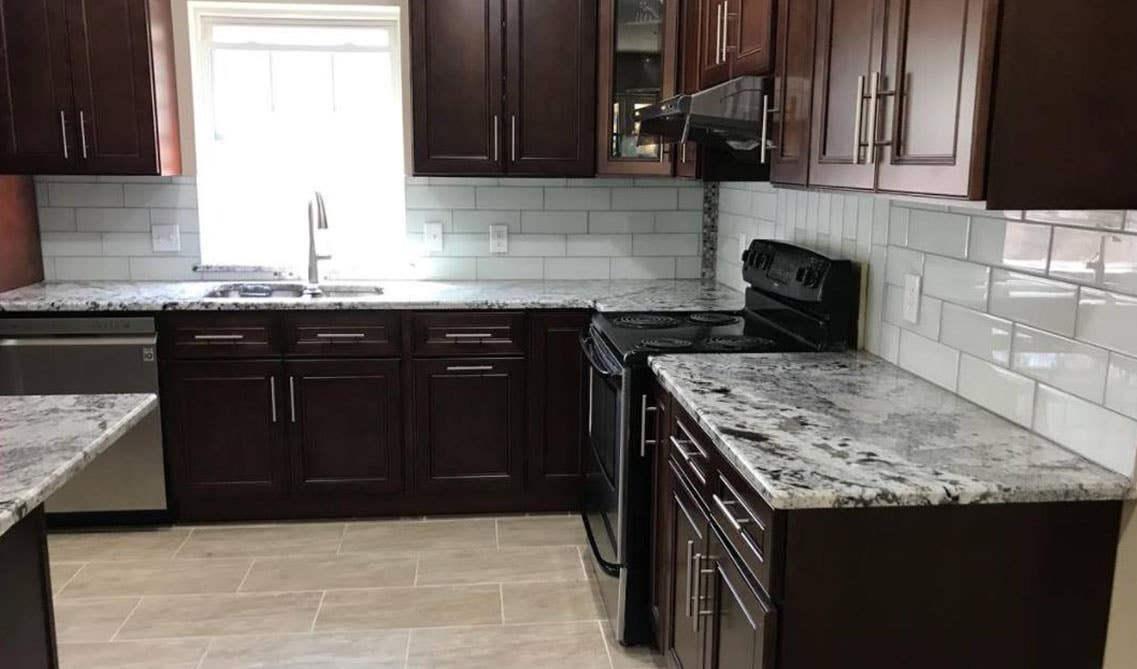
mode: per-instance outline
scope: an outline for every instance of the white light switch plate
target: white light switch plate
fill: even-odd
[[[918,275],[910,274],[905,276],[905,283],[903,295],[903,316],[904,320],[910,323],[915,324],[919,322],[922,277]]]
[[[490,245],[489,252],[496,255],[508,253],[508,226],[504,224],[494,224],[489,226],[490,236]]]
[[[440,222],[426,222],[423,226],[423,238],[426,251],[430,253],[437,253],[443,251],[443,224]]]
[[[180,226],[175,224],[159,224],[152,226],[151,230],[152,234],[152,250],[157,253],[166,252],[181,252]]]

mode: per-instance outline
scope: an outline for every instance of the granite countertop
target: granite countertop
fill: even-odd
[[[0,535],[5,532],[46,500],[157,406],[157,397],[152,394],[111,395],[0,396]]]
[[[1132,496],[1132,481],[874,356],[863,354],[720,354],[655,357],[650,363],[660,381],[711,437],[716,447],[775,509],[789,509],[1031,502],[1123,499]]]
[[[627,311],[672,311],[737,310],[742,308],[745,299],[741,292],[712,281],[694,280],[633,280],[583,281],[487,281],[483,282],[389,281],[373,283],[383,288],[384,293],[332,298],[204,298],[205,293],[225,283],[214,282],[89,282],[41,283],[0,294],[0,312],[119,312],[276,310],[430,309],[595,309],[606,312]]]

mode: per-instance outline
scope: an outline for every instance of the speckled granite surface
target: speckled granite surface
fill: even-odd
[[[5,532],[43,502],[157,406],[157,396],[150,394],[112,395],[0,396],[0,535]]]
[[[1131,496],[1131,481],[869,354],[729,354],[661,356],[650,363],[662,383],[711,437],[717,447],[774,508],[791,509],[1124,499]]]
[[[377,282],[384,293],[330,298],[209,299],[204,293],[224,284],[205,282],[82,282],[38,284],[0,294],[0,312],[195,311],[264,310],[441,309],[597,309],[601,311],[669,311],[736,310],[742,308],[745,299],[741,292],[711,281],[693,280],[629,281],[522,281],[454,282],[421,281]]]

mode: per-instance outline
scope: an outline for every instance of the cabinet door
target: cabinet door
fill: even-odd
[[[729,0],[701,0],[699,12],[699,89],[705,89],[730,79],[730,61],[726,43],[729,24],[728,18],[729,8]]]
[[[727,39],[726,49],[730,63],[730,77],[736,77],[746,75],[765,75],[771,72],[773,64],[774,20],[773,0],[728,0]]]
[[[493,174],[502,172],[505,158],[502,95],[503,0],[411,0],[411,17],[415,172],[425,174]]]
[[[779,0],[777,16],[778,20],[774,107],[778,111],[770,115],[772,146],[770,150],[771,162],[771,180],[776,183],[806,185],[809,165],[810,128],[813,93],[814,50],[817,0]]]
[[[75,97],[75,111],[79,143],[76,149],[79,159],[78,169],[86,173],[149,174],[159,172],[155,130],[156,124],[150,53],[150,33],[147,0],[67,0],[67,8]]]
[[[78,153],[73,106],[64,0],[0,0],[0,172],[34,174],[68,172]]]
[[[169,365],[163,381],[164,414],[167,418],[166,434],[176,488],[176,497],[199,497],[272,498],[284,493],[287,467],[283,451],[285,381],[283,366],[278,362],[251,361],[247,362],[180,362]]]
[[[597,134],[597,173],[604,175],[668,175],[672,173],[671,146],[660,142],[653,136],[640,136],[639,126],[634,117],[635,110],[674,95],[676,89],[679,7],[677,0],[600,0],[600,17],[598,75],[600,96],[597,111],[599,130]]]
[[[589,177],[594,175],[597,6],[595,0],[506,0],[507,60],[508,83],[506,89],[507,131],[506,172],[515,175],[563,175]]]
[[[875,165],[870,164],[864,146],[868,140],[866,116],[869,73],[879,69],[883,11],[878,0],[819,0],[814,77],[813,124],[809,178],[810,185],[870,189],[874,187]]]
[[[760,589],[752,586],[716,531],[710,533],[710,557],[706,563],[711,573],[706,575],[702,591],[707,595],[705,605],[712,613],[709,620],[708,669],[772,669],[775,661],[776,631],[774,609]]]
[[[578,334],[589,325],[590,314],[586,312],[535,314],[530,317],[531,328],[528,398],[530,423],[528,471],[531,491],[540,506],[568,510],[578,509],[582,472],[582,462],[587,410],[586,365]]]
[[[669,514],[672,520],[669,536],[670,574],[670,591],[668,612],[669,632],[663,645],[670,660],[678,669],[699,669],[703,666],[706,624],[700,614],[702,603],[698,598],[696,588],[700,582],[699,565],[707,555],[710,526],[707,516],[673,464],[669,462]]]
[[[453,358],[449,359],[415,361],[415,429],[416,477],[419,490],[426,492],[451,493],[520,490],[523,484],[525,365],[522,359]]]
[[[366,493],[399,491],[402,487],[402,462],[400,364],[398,360],[343,360],[335,361],[291,362],[287,364],[289,440],[292,488],[299,493]]]
[[[867,127],[879,138],[890,143],[880,147],[878,185],[880,190],[962,197],[981,197],[987,118],[978,116],[987,106],[993,44],[994,2],[981,0],[888,0],[885,59],[882,74],[876,75],[878,124],[872,128],[872,113]],[[895,91],[893,96],[879,97],[880,92]]]

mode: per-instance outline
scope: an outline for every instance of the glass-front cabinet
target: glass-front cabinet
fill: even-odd
[[[655,136],[641,136],[634,114],[637,109],[653,104],[676,93],[679,0],[600,0],[599,100],[598,115],[598,173],[604,175],[672,175],[673,145],[661,143]]]

